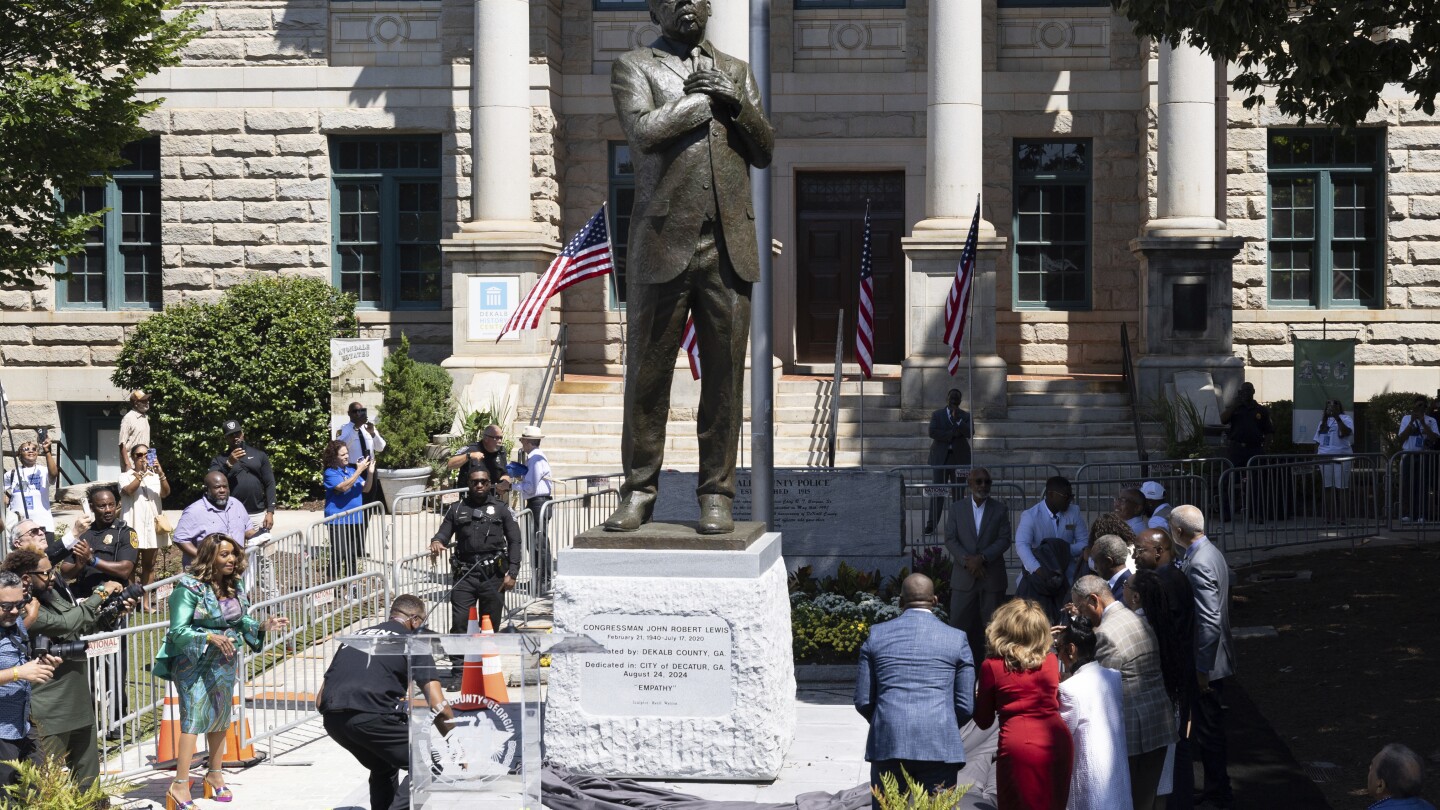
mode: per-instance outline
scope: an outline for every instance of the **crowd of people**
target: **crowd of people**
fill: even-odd
[[[945,545],[951,560],[949,628],[930,612],[936,605],[934,584],[924,574],[912,574],[902,583],[901,618],[875,625],[861,649],[854,704],[871,724],[865,758],[872,763],[872,787],[880,790],[882,776],[903,771],[932,790],[955,786],[966,760],[962,731],[971,720],[979,730],[999,725],[994,788],[999,810],[1140,810],[1232,807],[1235,799],[1227,767],[1225,690],[1237,667],[1230,622],[1230,571],[1223,553],[1205,534],[1205,513],[1193,504],[1170,505],[1159,481],[1118,491],[1112,511],[1087,524],[1072,501],[1072,486],[1063,476],[1047,480],[1043,500],[1024,511],[1012,537],[1008,505],[990,497],[993,476],[983,466],[969,469],[965,497],[950,503],[944,524]],[[1390,746],[1377,757],[1369,785],[1379,807],[1430,807],[1418,797],[1421,762],[1401,746]],[[1012,542],[1021,565],[1010,598],[1004,558]],[[1195,784],[1194,760],[1204,779]]]
[[[19,778],[7,761],[52,757],[63,763],[78,786],[86,789],[100,777],[100,736],[119,741],[128,711],[129,652],[123,638],[120,653],[88,663],[83,636],[125,628],[128,614],[139,608],[169,611],[169,626],[150,672],[173,683],[180,709],[176,778],[167,789],[168,805],[181,810],[195,807],[188,776],[200,734],[206,737],[209,767],[202,781],[205,798],[230,801],[220,759],[231,717],[240,646],[260,650],[267,634],[287,628],[283,616],[259,620],[250,615],[249,554],[274,526],[277,501],[275,472],[269,454],[246,441],[243,422],[230,418],[221,424],[222,449],[204,473],[202,493],[171,526],[161,503],[172,493],[170,481],[151,440],[149,395],[135,390],[121,428],[119,481],[88,487],[81,512],[57,534],[51,499],[59,471],[55,448],[46,432],[18,447],[16,466],[4,476],[9,548],[0,565],[0,771],[0,789]],[[478,441],[451,459],[468,494],[449,509],[431,547],[434,554],[449,549],[456,576],[452,597],[457,632],[465,632],[469,608],[477,603],[499,628],[504,591],[514,587],[520,560],[518,527],[508,504],[515,481],[526,505],[537,511],[552,495],[552,479],[538,427],[526,427],[520,439],[529,464],[505,464],[502,428],[489,424]],[[375,482],[376,456],[387,444],[360,402],[350,404],[347,421],[321,452],[330,544],[329,575],[335,580],[357,573],[365,553],[365,522],[373,511],[357,509],[380,498]],[[155,602],[152,586],[171,544],[180,549],[182,573],[164,604]],[[424,614],[403,598],[395,603],[406,618]],[[355,700],[333,701],[340,713],[354,708]]]

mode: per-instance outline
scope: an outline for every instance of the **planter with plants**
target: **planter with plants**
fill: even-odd
[[[443,369],[415,361],[410,355],[408,338],[402,334],[399,346],[385,358],[379,388],[384,398],[381,405],[378,428],[387,440],[386,449],[377,457],[380,466],[376,473],[387,507],[394,513],[397,499],[425,491],[432,475],[432,468],[427,453],[430,434],[445,430],[453,418],[449,375]],[[411,499],[408,511],[419,509],[419,500]]]

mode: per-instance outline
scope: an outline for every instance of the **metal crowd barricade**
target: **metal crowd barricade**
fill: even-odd
[[[291,619],[287,631],[267,634],[262,648],[256,653],[241,645],[241,698],[234,720],[239,723],[242,745],[251,745],[260,740],[270,740],[272,757],[277,736],[319,716],[316,697],[337,644],[334,638],[386,620],[390,595],[383,573],[365,572],[252,605],[250,615],[261,621],[277,614]]]
[[[249,593],[252,603],[271,599],[321,584],[326,577],[323,558],[319,558],[310,543],[308,530],[298,529],[272,538],[265,543],[247,545]]]
[[[466,496],[463,487],[404,496],[396,499],[391,515],[384,553],[384,558],[392,568],[398,561],[428,550],[430,541],[438,529],[449,506]]]
[[[1423,540],[1440,531],[1440,508],[1436,508],[1440,495],[1440,451],[1401,451],[1390,456],[1385,463],[1387,481],[1383,504],[1389,530],[1414,535]]]
[[[1150,475],[1132,477],[1092,478],[1078,479],[1072,483],[1075,500],[1088,527],[1100,516],[1113,511],[1115,499],[1121,489],[1137,488],[1145,481],[1155,481],[1166,489],[1166,501],[1173,506],[1188,504],[1200,506],[1210,515],[1209,506],[1215,503],[1212,487],[1208,479],[1198,474],[1180,474],[1158,475],[1152,470]],[[1228,529],[1217,521],[1212,525],[1207,525],[1207,534],[1218,542]]]
[[[1266,549],[1340,540],[1355,540],[1371,536],[1385,527],[1386,458],[1379,454],[1360,454],[1328,456],[1288,454],[1256,457],[1246,466],[1227,470],[1220,478],[1220,514],[1207,516],[1207,535],[1217,537],[1210,529],[1228,523],[1229,532],[1221,546],[1226,550],[1253,552]],[[1333,493],[1323,486],[1328,474],[1337,482],[1348,477],[1348,488],[1334,487]]]
[[[923,500],[926,505],[924,514],[908,511],[904,516],[902,532],[903,550],[913,552],[930,547],[943,547],[945,540],[945,523],[948,519],[949,508],[952,503],[968,495],[968,485],[963,481],[953,483],[937,484],[907,484],[906,487],[916,487],[922,490],[919,494],[902,498],[905,503]],[[1019,484],[1009,483],[992,484],[990,496],[993,502],[1003,502],[1010,520],[1012,541],[1017,530],[1020,516],[1028,507],[1023,489]],[[936,496],[942,498],[945,505],[941,521],[932,535],[926,535],[919,529],[920,521],[928,518],[929,505]],[[1013,542],[1005,553],[1005,564],[1008,571],[1018,571],[1021,566]]]
[[[1127,479],[1133,479],[1137,484],[1160,477],[1171,476],[1198,476],[1207,482],[1212,501],[1203,504],[1194,503],[1209,512],[1218,507],[1216,500],[1220,476],[1234,465],[1226,457],[1208,457],[1188,459],[1164,459],[1144,462],[1138,461],[1106,462],[1084,464],[1077,469],[1073,481]],[[1193,502],[1174,499],[1167,490],[1167,500],[1173,505]]]
[[[913,484],[929,484],[936,483],[934,475],[938,472],[950,474],[956,481],[963,481],[971,466],[981,466],[989,471],[995,483],[1015,484],[1021,487],[1023,501],[1037,501],[1043,496],[1045,483],[1049,478],[1063,474],[1058,466],[1049,464],[987,464],[983,459],[970,465],[904,465],[889,468],[888,472],[900,474],[903,488]]]
[[[561,499],[583,494],[591,494],[609,489],[619,490],[624,478],[624,473],[618,472],[567,477],[553,481],[552,498]]]
[[[391,522],[383,518],[383,504],[379,501],[327,516],[306,529],[305,545],[310,554],[312,584],[316,585],[367,571],[388,570],[387,539]],[[358,541],[356,571],[344,572],[339,569],[343,561],[337,558],[337,543]],[[350,528],[359,515],[358,529]]]
[[[558,552],[571,546],[576,535],[602,524],[619,505],[619,489],[608,488],[549,501],[542,507],[539,520],[540,532],[534,545],[533,565],[536,572],[537,595],[548,596],[551,589]]]

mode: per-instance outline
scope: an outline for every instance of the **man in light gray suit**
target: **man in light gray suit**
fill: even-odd
[[[699,534],[722,534],[733,530],[731,507],[735,491],[735,468],[743,410],[742,393],[745,354],[750,329],[751,285],[759,279],[759,257],[748,169],[770,165],[774,143],[774,131],[765,116],[757,84],[745,62],[721,52],[705,38],[711,0],[648,0],[651,16],[663,35],[649,45],[624,53],[613,65],[611,85],[615,108],[631,149],[636,185],[627,259],[628,356],[621,449],[625,479],[621,487],[622,502],[604,525],[609,531],[635,531],[652,516],[662,466],[672,378],[687,315],[694,314],[703,373],[697,421],[699,448]]]
[[[1125,727],[1131,786],[1131,796],[1134,810],[1150,810],[1157,806],[1157,793],[1169,745],[1177,740],[1174,711],[1166,691],[1162,673],[1158,642],[1150,625],[1114,599],[1109,583],[1095,575],[1085,575],[1071,589],[1073,604],[1097,629],[1096,661],[1103,666],[1120,672],[1124,699]]]
[[[942,623],[932,612],[937,602],[932,581],[923,574],[911,574],[902,583],[901,605],[905,610],[898,618],[874,625],[860,651],[854,705],[870,725],[864,758],[871,763],[871,787],[880,787],[883,774],[893,774],[903,787],[900,769],[932,791],[954,787],[966,758],[960,729],[971,719],[976,671],[965,634]],[[872,797],[872,808],[878,809],[878,802]]]
[[[1192,505],[1174,507],[1169,518],[1173,543],[1180,556],[1179,564],[1191,584],[1195,599],[1194,640],[1198,690],[1192,706],[1191,744],[1200,755],[1204,774],[1202,801],[1217,807],[1230,807],[1234,800],[1227,769],[1228,755],[1225,736],[1223,693],[1225,679],[1234,673],[1234,652],[1229,613],[1230,570],[1223,554],[1204,534],[1204,516],[1200,509]]]
[[[928,427],[928,435],[932,442],[927,458],[927,464],[934,467],[968,465],[971,461],[970,439],[972,434],[972,421],[970,413],[960,408],[962,394],[958,388],[951,388],[947,395],[947,406],[933,412]],[[933,533],[946,499],[933,497],[924,532],[927,536]],[[935,484],[954,483],[957,471],[940,469],[932,473]]]
[[[972,651],[977,659],[983,654],[984,630],[1004,596],[1007,587],[1004,554],[1013,541],[1008,509],[1003,502],[989,497],[992,476],[986,468],[973,468],[967,476],[968,497],[952,502],[946,520],[945,547],[953,562],[950,589],[949,621],[951,625],[965,632],[972,644]]]

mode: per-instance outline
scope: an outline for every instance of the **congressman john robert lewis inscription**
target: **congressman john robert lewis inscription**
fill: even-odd
[[[582,710],[591,715],[706,717],[727,715],[732,707],[731,663],[732,631],[727,621],[713,616],[690,616],[595,614],[583,620],[578,631],[591,636],[609,651],[605,653],[580,655],[580,702]]]

